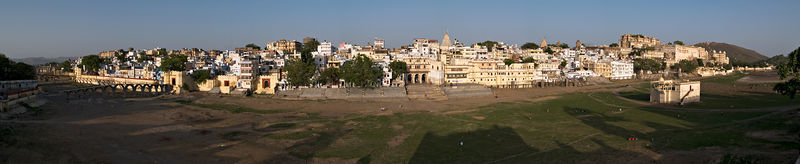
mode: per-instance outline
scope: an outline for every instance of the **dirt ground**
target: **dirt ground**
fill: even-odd
[[[550,99],[555,95],[567,93],[602,90],[606,87],[624,84],[610,84],[571,88],[558,87],[539,89],[496,89],[493,97],[458,98],[441,101],[413,100],[364,100],[360,101],[332,100],[313,101],[272,99],[267,97],[240,97],[214,96],[201,93],[162,96],[155,98],[120,98],[98,97],[76,100],[67,100],[58,91],[73,87],[68,85],[55,85],[43,86],[45,93],[41,98],[48,103],[41,107],[45,113],[38,115],[27,114],[8,120],[2,120],[2,127],[12,129],[16,135],[12,139],[16,144],[0,153],[1,160],[8,163],[233,163],[249,163],[273,160],[285,162],[292,159],[276,158],[275,154],[292,144],[269,139],[249,140],[232,140],[224,136],[235,132],[262,129],[281,119],[293,117],[308,117],[306,113],[317,113],[320,117],[335,118],[345,118],[351,116],[376,115],[388,114],[380,108],[386,109],[388,113],[418,111],[441,112],[457,112],[499,102],[538,101]],[[178,103],[174,100],[186,100],[206,104],[236,104],[259,110],[275,110],[292,111],[275,114],[232,113],[218,110],[212,110]],[[349,163],[354,161],[331,159],[312,159],[320,163]],[[270,132],[242,134],[236,137],[260,136]],[[256,142],[246,144],[241,142]]]
[[[58,91],[71,87],[67,85],[56,85],[42,86],[46,93],[42,97],[47,103],[41,107],[45,113],[38,115],[24,115],[8,120],[0,120],[0,128],[11,129],[15,135],[5,139],[15,146],[10,146],[0,143],[4,150],[0,154],[0,161],[7,163],[307,163],[356,163],[353,159],[338,159],[334,158],[302,160],[285,156],[285,148],[302,141],[273,140],[262,136],[280,130],[275,123],[297,117],[310,117],[309,113],[332,119],[396,113],[424,111],[442,113],[462,112],[498,102],[542,101],[556,98],[561,94],[607,91],[629,84],[640,83],[644,81],[625,81],[616,83],[569,88],[565,87],[523,89],[494,89],[495,97],[454,98],[444,101],[410,100],[370,100],[354,101],[342,100],[296,101],[275,99],[264,97],[239,97],[217,96],[200,93],[164,96],[153,98],[120,98],[98,97],[76,100],[66,100]],[[279,110],[288,112],[272,114],[234,113],[181,104],[175,100],[182,100],[202,104],[234,104],[258,110]],[[389,142],[388,145],[396,145],[406,138],[401,135]],[[750,135],[768,138],[772,132],[758,132]],[[320,128],[312,124],[308,124],[306,128]]]

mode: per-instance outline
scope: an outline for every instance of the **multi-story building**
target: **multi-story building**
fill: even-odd
[[[382,39],[376,38],[373,40],[373,44],[375,48],[383,48],[385,47],[384,42],[384,40]]]
[[[633,35],[635,34],[623,34],[625,35],[621,35],[619,42],[619,46],[623,48],[636,48],[640,49],[648,47],[654,47],[660,44],[660,41],[657,39],[652,37],[648,37],[644,35],[639,34]]]
[[[470,63],[471,67],[467,70],[467,76],[465,81],[460,83],[474,83],[492,87],[505,88],[531,87],[535,85],[535,82],[545,80],[545,77],[541,76],[541,72],[537,70],[534,63],[516,63],[509,65],[505,65],[501,60],[485,60],[481,61],[471,61]]]
[[[616,61],[612,61],[611,63],[610,61],[611,69],[611,74],[610,79],[631,79],[635,76],[632,62]]]
[[[266,49],[269,50],[284,52],[294,53],[300,50],[302,45],[303,44],[295,40],[289,41],[288,42],[285,38],[275,42],[271,42],[266,44]]]
[[[705,59],[709,58],[709,52],[705,48],[693,46],[686,46],[680,45],[671,44],[667,45],[663,45],[658,48],[659,51],[663,52],[666,59],[667,64],[671,65],[678,62],[682,60],[686,60]]]

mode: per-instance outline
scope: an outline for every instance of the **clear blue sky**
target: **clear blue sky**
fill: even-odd
[[[800,45],[800,0],[772,1],[739,0],[665,1],[636,0],[626,1],[585,1],[575,0],[555,2],[547,1],[450,1],[446,0],[424,1],[354,1],[329,1],[293,0],[271,1],[153,0],[96,0],[54,1],[25,0],[21,1],[5,1],[0,3],[0,52],[12,57],[30,57],[81,56],[101,51],[132,47],[139,49],[161,47],[172,49],[197,47],[207,49],[232,49],[252,42],[262,46],[267,42],[283,38],[299,40],[307,36],[339,43],[344,41],[364,45],[376,36],[385,39],[388,48],[411,44],[413,38],[440,39],[448,28],[452,37],[468,44],[486,40],[492,40],[521,45],[529,41],[539,42],[546,36],[550,44],[559,41],[573,45],[577,39],[588,45],[608,44],[617,41],[621,33],[640,33],[667,41],[681,40],[690,44],[707,41],[726,42],[752,49],[768,56],[788,53]]]

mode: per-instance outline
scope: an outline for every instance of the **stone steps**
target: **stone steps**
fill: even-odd
[[[431,85],[407,85],[406,88],[407,92],[407,96],[409,99],[422,100],[447,100],[447,96],[444,93],[439,87]]]

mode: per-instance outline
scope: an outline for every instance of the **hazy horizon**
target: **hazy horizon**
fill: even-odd
[[[688,44],[711,41],[728,43],[754,50],[766,56],[785,54],[800,46],[800,22],[794,21],[800,12],[794,9],[800,5],[800,1],[774,1],[766,2],[744,1],[618,1],[610,2],[588,1],[551,2],[505,1],[500,2],[478,1],[398,1],[388,2],[354,1],[341,2],[333,1],[296,2],[280,1],[259,2],[243,1],[228,2],[188,1],[78,1],[24,1],[20,2],[6,2],[0,6],[0,20],[4,25],[0,31],[0,52],[12,58],[82,56],[102,51],[128,48],[147,49],[158,47],[171,49],[194,48],[229,50],[252,42],[263,47],[265,43],[281,39],[300,40],[307,36],[336,43],[347,42],[364,46],[375,37],[385,39],[387,47],[397,47],[410,44],[414,38],[441,39],[445,31],[449,31],[452,38],[467,44],[490,40],[520,45],[526,42],[539,43],[544,36],[551,43],[562,42],[574,46],[576,39],[587,45],[603,45],[616,42],[621,34],[629,33],[653,36],[665,42],[680,40]]]

